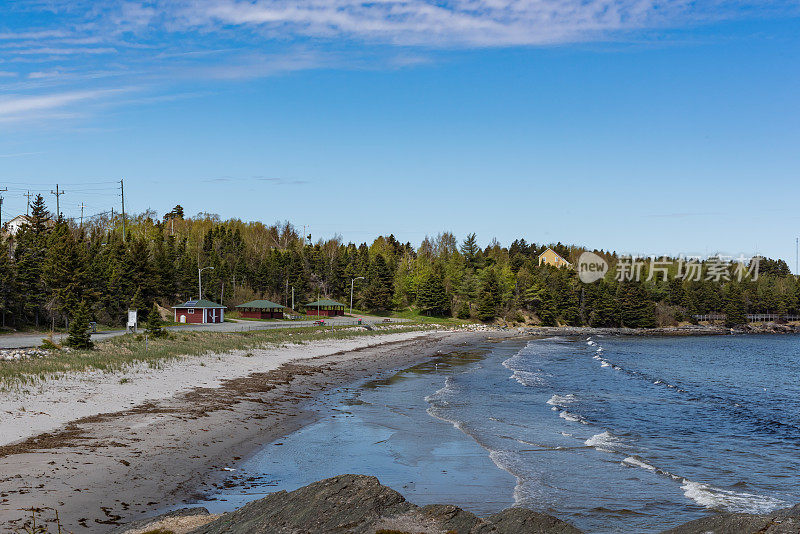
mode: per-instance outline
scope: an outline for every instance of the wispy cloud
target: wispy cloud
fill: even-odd
[[[91,103],[97,90],[107,99],[114,96],[96,87],[101,77],[105,86],[147,85],[164,94],[177,91],[175,86],[188,80],[234,82],[314,69],[410,68],[436,60],[442,49],[531,46],[628,40],[631,44],[664,31],[725,19],[770,15],[799,15],[800,5],[797,0],[383,0],[368,2],[359,0],[44,0],[14,3],[0,33],[0,92],[13,95],[0,100],[0,120],[55,109],[63,117],[65,107]]]
[[[99,90],[78,91],[31,96],[14,95],[0,98],[0,121],[21,120],[31,117],[41,117],[44,111],[62,110],[64,108],[77,103],[89,101],[96,101],[124,92],[124,89],[103,89]],[[58,111],[58,115],[65,116],[63,111]]]
[[[198,0],[188,3],[172,3],[171,22],[181,27],[222,28],[230,25],[264,31],[273,36],[307,36],[324,39],[353,38],[403,45],[472,47],[481,46],[543,45],[604,39],[615,33],[650,28],[662,28],[747,15],[749,9],[798,11],[798,3],[790,0],[758,1],[676,0],[452,0],[445,2],[426,0],[386,0],[375,2],[356,0]]]

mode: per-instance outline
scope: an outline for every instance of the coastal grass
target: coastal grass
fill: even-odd
[[[174,332],[162,339],[147,339],[141,334],[125,334],[96,344],[94,350],[53,350],[47,356],[10,361],[0,361],[0,390],[9,390],[46,381],[66,373],[87,371],[104,372],[124,371],[127,367],[144,364],[158,369],[163,363],[174,359],[281,346],[288,344],[302,344],[320,340],[336,340],[435,329],[436,325],[415,323],[380,325],[371,330],[355,327],[300,327],[240,332]]]

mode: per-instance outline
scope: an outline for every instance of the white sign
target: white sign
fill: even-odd
[[[138,321],[138,310],[133,309],[135,310],[128,310],[128,319],[127,326],[131,328],[136,328]]]

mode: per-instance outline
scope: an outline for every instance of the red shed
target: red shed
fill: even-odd
[[[331,316],[344,316],[345,305],[329,299],[322,299],[308,304],[304,306],[306,315]]]
[[[235,306],[240,311],[241,317],[247,318],[264,319],[282,319],[284,306],[267,300],[255,300]]]
[[[224,311],[226,307],[204,299],[190,300],[183,304],[173,307],[175,314],[175,322],[182,323],[222,323],[224,320]]]

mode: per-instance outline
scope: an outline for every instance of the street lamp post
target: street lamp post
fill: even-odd
[[[198,272],[198,283],[199,295],[198,300],[202,300],[202,280],[201,275],[202,271],[207,270],[207,269],[214,270],[214,266],[208,266],[197,270],[199,271]]]
[[[360,279],[365,279],[363,278],[365,277],[362,276],[351,279],[351,285],[350,306],[350,314],[352,317],[353,299],[353,291],[354,281]]]

